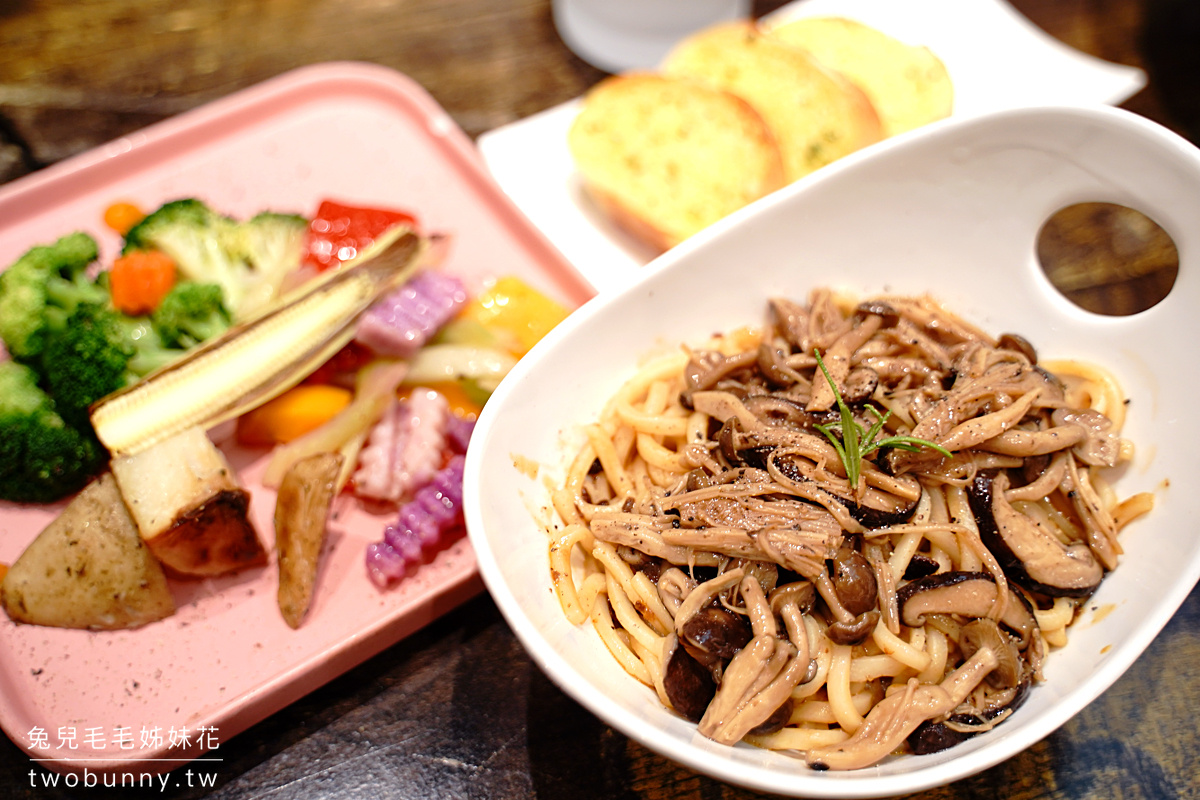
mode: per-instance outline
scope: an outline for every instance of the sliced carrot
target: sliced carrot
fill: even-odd
[[[322,425],[347,407],[353,398],[353,392],[347,388],[326,384],[301,384],[243,415],[237,422],[237,439],[245,445],[270,445],[289,442]]]
[[[114,307],[125,314],[136,316],[152,312],[175,284],[176,274],[175,263],[166,253],[153,250],[131,252],[115,259],[109,275],[111,296]]]
[[[103,217],[105,224],[110,228],[123,236],[135,225],[145,217],[144,213],[137,205],[122,201],[111,204],[105,211]]]

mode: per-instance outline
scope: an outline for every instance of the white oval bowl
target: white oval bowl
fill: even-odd
[[[525,357],[492,397],[480,418],[466,462],[466,522],[487,589],[534,660],[564,691],[614,728],[664,756],[721,780],[766,792],[803,797],[851,798],[895,796],[946,784],[993,766],[1050,734],[1116,681],[1160,631],[1200,578],[1200,553],[1194,521],[1200,514],[1200,486],[1186,453],[1200,437],[1194,405],[1198,381],[1190,371],[1200,305],[1200,151],[1165,129],[1131,113],[1109,108],[1044,108],[1011,111],[937,125],[841,161],[745,209],[655,260],[632,284],[589,301]],[[989,332],[1018,331],[1046,358],[1078,357],[1107,365],[1131,397],[1124,434],[1136,443],[1137,455],[1116,484],[1121,496],[1144,490],[1157,494],[1154,512],[1125,530],[1121,565],[1104,581],[1089,606],[1107,611],[1073,625],[1068,646],[1049,655],[1044,675],[1024,705],[1001,726],[940,754],[892,757],[869,769],[843,773],[811,771],[794,755],[718,745],[704,738],[619,667],[589,625],[573,626],[564,617],[551,586],[547,555],[548,483],[557,483],[582,439],[581,430],[647,356],[745,324],[759,324],[771,295],[803,299],[814,286],[838,286],[860,295],[882,292],[929,293]],[[1131,317],[1101,317],[1081,310],[1060,296],[1038,268],[1034,241],[1043,222],[1060,207],[1082,201],[1115,202],[1138,209],[1159,223],[1176,240],[1182,264],[1172,293],[1154,308]]]

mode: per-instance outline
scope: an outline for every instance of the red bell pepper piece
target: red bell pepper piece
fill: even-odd
[[[302,263],[320,271],[334,267],[354,258],[357,254],[372,244],[380,235],[393,226],[402,224],[417,228],[416,218],[408,212],[389,209],[355,207],[324,199],[311,220],[305,238]]]

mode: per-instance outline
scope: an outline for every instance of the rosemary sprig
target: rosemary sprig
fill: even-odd
[[[933,442],[917,437],[901,435],[877,439],[891,413],[890,410],[882,414],[872,405],[867,405],[867,409],[875,416],[875,423],[865,431],[854,418],[851,411],[844,401],[819,352],[814,348],[814,354],[818,365],[832,391],[840,413],[840,422],[814,426],[830,440],[844,465],[851,491],[857,491],[861,475],[862,460],[873,452],[887,448],[898,449],[915,452],[923,448],[930,448],[949,458],[952,454],[948,450]]]

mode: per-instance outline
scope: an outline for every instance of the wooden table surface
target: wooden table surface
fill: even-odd
[[[162,119],[301,65],[333,60],[362,60],[393,67],[420,82],[471,137],[575,97],[605,75],[572,55],[554,32],[549,0],[7,0],[0,4],[0,182],[9,181]],[[607,727],[559,691],[528,658],[490,599],[482,594],[415,634],[220,746],[219,769],[177,769],[164,792],[144,789],[118,796],[261,798],[744,798],[759,796],[683,769]],[[919,796],[923,798],[1167,798],[1200,797],[1200,593],[1195,591],[1145,655],[1103,696],[1042,743],[977,776]],[[1191,137],[1200,129],[1196,7],[1190,0],[1014,0],[1013,5],[1056,38],[1088,54],[1148,69],[1152,82],[1124,106]],[[14,744],[0,737],[0,796],[7,798],[114,797],[102,789],[45,789],[43,772]],[[771,11],[782,2],[756,2],[755,14]],[[216,788],[198,786],[202,772]]]

